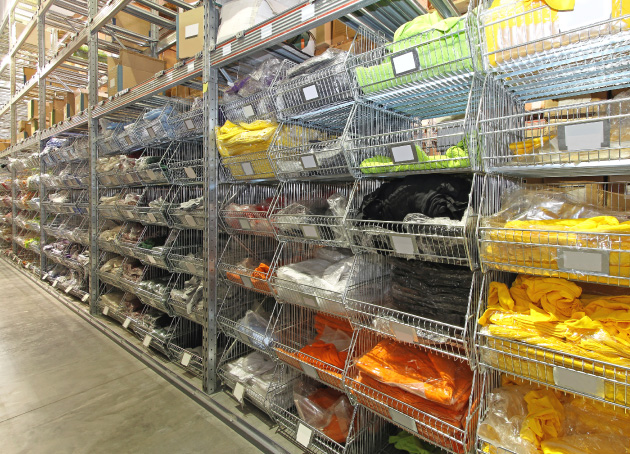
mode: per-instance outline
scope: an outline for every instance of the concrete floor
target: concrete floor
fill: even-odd
[[[261,452],[224,424],[65,307],[30,281],[4,260],[0,260],[0,452],[4,454],[135,453],[169,454],[216,453],[254,453]]]

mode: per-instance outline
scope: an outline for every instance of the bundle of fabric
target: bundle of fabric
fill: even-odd
[[[185,281],[182,289],[175,288],[171,290],[170,296],[172,300],[185,306],[187,314],[190,314],[202,308],[203,306],[203,282],[198,276],[192,276],[189,280]]]
[[[536,350],[530,353],[542,361],[536,367],[530,360],[520,359],[522,347],[520,342],[543,348],[630,368],[630,296],[585,295],[577,284],[560,278],[548,278],[519,275],[510,288],[499,282],[491,282],[488,291],[487,309],[477,322],[482,326],[480,334],[510,340],[494,343],[495,348],[508,354],[482,351],[483,358],[493,364],[513,370],[526,370],[535,379],[547,381],[553,365],[544,364],[554,361],[560,366],[581,370],[624,383],[627,379],[622,368],[607,367],[561,355],[549,355],[543,350]],[[605,399],[627,404],[628,387],[605,380]]]
[[[224,365],[222,368],[229,379],[244,385],[246,393],[255,394],[258,400],[265,399],[270,386],[273,381],[275,366],[275,362],[267,355],[257,352],[253,352]]]
[[[480,424],[478,433],[483,445],[483,451],[493,454],[506,450],[519,454],[630,454],[630,437],[627,432],[630,425],[630,416],[617,407],[563,393],[550,389],[505,381],[502,387],[495,389],[487,395],[487,408],[484,419]]]
[[[275,213],[273,220],[278,232],[284,235],[298,237],[304,237],[303,225],[312,225],[315,229],[319,238],[335,240],[344,240],[344,232],[341,226],[343,216],[345,215],[348,201],[346,196],[338,192],[334,192],[330,194],[320,197],[314,196],[291,203]],[[336,219],[332,222],[328,219],[323,220],[320,216],[335,217]],[[340,226],[333,226],[337,224]]]
[[[246,286],[241,276],[249,276],[249,277],[254,288],[266,293],[271,293],[271,289],[268,282],[269,277],[270,267],[268,263],[260,262],[256,267],[254,258],[248,257],[235,265],[235,272],[226,272],[226,278],[231,281],[236,283],[242,286]]]
[[[269,121],[259,120],[250,123],[244,123],[235,124],[227,120],[224,125],[216,128],[216,136],[217,148],[221,157],[228,157],[265,151],[269,148],[272,139],[276,130],[277,125]]]
[[[259,203],[253,204],[243,204],[231,203],[227,205],[223,210],[225,214],[224,218],[227,225],[232,228],[238,230],[243,230],[240,219],[246,219],[250,229],[256,231],[273,233],[273,228],[268,220],[269,210],[273,198],[267,198]]]
[[[127,262],[123,264],[122,274],[122,278],[132,282],[138,282],[141,280],[144,273],[144,269],[143,265],[138,262]]]

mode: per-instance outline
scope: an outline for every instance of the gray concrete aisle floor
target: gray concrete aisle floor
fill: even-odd
[[[259,451],[217,418],[205,410],[30,281],[4,260],[0,260],[0,454],[135,453],[169,454],[190,453],[255,453]]]

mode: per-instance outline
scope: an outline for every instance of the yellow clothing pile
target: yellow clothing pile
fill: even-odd
[[[241,123],[237,125],[229,121],[215,130],[218,153],[223,157],[223,163],[229,170],[235,179],[270,178],[274,177],[274,173],[268,157],[268,151],[277,128],[277,124],[264,120],[258,120],[251,123]]]
[[[607,400],[628,403],[630,392],[630,371],[623,368],[630,368],[630,296],[611,296],[583,295],[582,290],[577,284],[563,279],[519,275],[510,288],[499,282],[491,282],[488,289],[487,308],[478,321],[482,327],[481,334],[491,337],[486,340],[492,348],[506,354],[482,349],[484,359],[500,369],[516,372],[520,375],[554,384],[553,366],[561,366],[585,371],[605,378],[605,396]],[[602,362],[610,363],[620,367],[606,367],[563,355],[566,354],[579,356]],[[555,356],[539,348],[549,349],[560,353]],[[536,347],[528,348],[516,342],[528,343]]]

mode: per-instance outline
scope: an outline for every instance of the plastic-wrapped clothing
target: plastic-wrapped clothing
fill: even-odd
[[[315,340],[314,342],[300,349],[300,353],[305,354],[303,355],[298,354],[298,358],[307,362],[311,362],[309,356],[320,360],[335,367],[343,370],[345,368],[348,352],[339,352],[334,344],[324,342],[320,340]]]
[[[238,78],[230,88],[224,92],[223,101],[226,103],[239,99],[251,96],[269,87],[276,78],[280,76],[279,72],[282,64],[282,60],[275,58],[269,58],[263,62],[245,76]]]
[[[630,437],[622,437],[605,434],[581,434],[543,441],[541,445],[543,454],[626,454],[630,453]]]
[[[244,317],[239,320],[236,325],[236,329],[247,335],[251,342],[260,349],[265,350],[269,347],[270,340],[267,334],[267,330],[269,323],[268,316],[262,314],[258,311],[249,310],[245,313]],[[241,327],[246,329],[238,329]]]
[[[277,127],[277,125],[271,122],[262,120],[258,120],[251,123],[241,123],[237,125],[228,121],[222,126],[216,128],[216,137],[217,147],[220,155],[224,157],[234,156],[264,151],[268,149]]]
[[[248,386],[255,377],[260,376],[269,375],[269,372],[273,373],[275,367],[275,363],[269,356],[256,351],[229,363],[224,366],[228,376],[236,381]]]
[[[300,418],[313,427],[322,432],[328,437],[338,443],[344,444],[347,438],[353,413],[353,407],[350,403],[346,395],[341,392],[331,388],[317,388],[311,384],[305,384],[298,382],[294,390],[294,401]]]
[[[346,51],[334,48],[329,48],[318,56],[312,57],[290,69],[287,73],[287,79],[291,79],[299,76],[308,75],[335,65],[344,63],[347,53]]]
[[[427,170],[434,170],[448,168],[458,168],[470,166],[467,147],[464,140],[458,145],[451,147],[443,154],[427,155],[423,149],[416,143],[415,146],[419,162],[411,164],[395,164],[391,156],[377,155],[364,159],[360,164],[360,171],[365,174],[382,173],[405,172]]]
[[[350,322],[346,319],[337,317],[323,313],[317,313],[314,318],[315,320],[314,325],[316,332],[321,333],[325,332],[326,326],[334,330],[338,330],[343,331],[351,337],[354,331]]]
[[[525,399],[527,406],[528,414],[521,426],[520,435],[523,439],[539,447],[543,439],[556,438],[563,435],[564,408],[561,402],[559,401],[554,392],[548,389],[542,389],[537,391],[532,391],[525,395]]]
[[[412,175],[399,180],[384,183],[377,189],[364,197],[360,209],[361,218],[366,220],[403,221],[406,215],[413,213],[420,213],[430,217],[446,217],[453,220],[461,220],[468,205],[471,186],[470,180],[451,176],[431,175]]]

